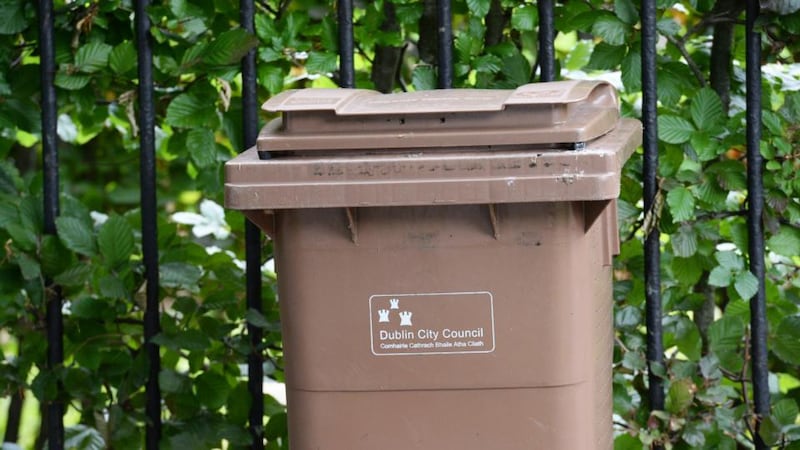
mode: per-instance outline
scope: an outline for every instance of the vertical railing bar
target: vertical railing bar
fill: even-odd
[[[765,298],[765,265],[764,234],[762,224],[762,216],[764,208],[763,179],[763,161],[760,151],[761,127],[761,34],[754,26],[761,10],[758,0],[748,0],[746,8],[746,121],[748,196],[748,238],[749,268],[758,281],[757,294],[750,300],[751,322],[751,354],[753,389],[753,401],[755,413],[754,441],[757,450],[764,450],[769,448],[760,437],[759,432],[761,420],[769,414],[770,410],[767,357],[767,330]]]
[[[339,86],[345,88],[351,88],[355,87],[354,50],[353,25],[353,0],[338,0],[337,5],[339,36],[339,59],[340,63],[339,78]]]
[[[146,11],[150,0],[136,0],[135,5],[136,35],[137,39],[139,87],[140,168],[141,210],[143,261],[145,270],[146,292],[146,304],[144,316],[144,335],[147,358],[149,365],[148,376],[146,384],[146,399],[145,410],[147,422],[146,427],[145,444],[146,450],[158,450],[161,431],[161,396],[158,381],[160,366],[159,347],[151,340],[160,331],[159,314],[159,271],[157,237],[157,213],[155,147],[155,123],[152,44],[150,32],[150,21]]]
[[[264,414],[263,389],[263,380],[264,376],[262,348],[263,330],[248,322],[247,332],[250,339],[251,351],[248,355],[248,391],[252,400],[249,415],[249,429],[252,439],[251,450],[264,450],[263,418]],[[258,130],[257,71],[256,49],[252,49],[242,58],[242,113],[244,150],[256,145]],[[261,234],[257,226],[245,219],[246,283],[246,302],[249,309],[262,313],[261,252]],[[255,7],[253,0],[240,0],[240,18],[242,27],[250,33],[255,33],[254,23]]]
[[[540,81],[544,82],[556,80],[555,65],[555,57],[554,42],[555,38],[554,17],[554,9],[553,0],[539,0],[537,4],[539,19],[539,44],[538,57],[540,68]]]
[[[42,121],[44,214],[43,226],[45,234],[56,234],[56,218],[59,213],[59,188],[57,134],[57,104],[54,80],[56,71],[55,62],[54,20],[52,0],[39,0],[38,19],[40,45],[40,66],[42,97]],[[57,286],[47,295],[46,314],[47,336],[48,341],[47,362],[47,370],[53,370],[63,363],[63,324],[61,290]],[[48,446],[49,450],[60,450],[64,448],[64,427],[63,423],[64,405],[60,397],[62,386],[59,382],[59,397],[47,405],[47,426]]]
[[[5,431],[2,443],[18,443],[22,414],[22,409],[24,401],[24,391],[21,390],[12,394],[11,397],[7,415],[8,418]]]
[[[438,80],[437,85],[439,89],[448,89],[453,87],[453,44],[452,23],[451,0],[437,0],[437,21],[438,29],[437,48]]]
[[[656,48],[657,37],[655,0],[643,0],[641,8],[642,34],[642,89],[643,93],[642,112],[642,119],[644,127],[643,142],[643,197],[645,216],[645,222],[649,228],[645,230],[645,267],[646,311],[646,353],[648,364],[648,398],[651,410],[664,410],[664,391],[662,378],[654,372],[654,367],[663,365],[662,310],[660,284],[660,249],[657,198],[659,194],[657,175],[658,164],[657,89]]]

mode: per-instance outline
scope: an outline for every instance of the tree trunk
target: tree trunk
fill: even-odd
[[[711,86],[721,98],[725,115],[729,111],[730,100],[732,62],[732,51],[735,20],[744,10],[744,3],[737,0],[718,0],[710,14],[723,20],[714,25],[713,41],[710,59],[710,82]]]
[[[503,37],[503,31],[509,19],[507,12],[503,10],[500,0],[492,0],[490,9],[485,19],[486,29],[484,40],[484,44],[486,48],[496,45],[500,43]]]
[[[419,23],[419,37],[418,48],[420,60],[424,63],[432,65],[436,65],[437,61],[438,35],[438,28],[436,4],[436,0],[424,0],[423,14]]]
[[[10,404],[8,410],[8,419],[3,442],[10,443],[17,443],[19,435],[19,431],[21,420],[21,416],[24,397],[24,390],[19,390],[16,394],[12,395]]]
[[[402,54],[402,47],[376,45],[371,77],[376,89],[381,92],[388,93],[392,91],[394,87],[394,83]],[[388,0],[384,2],[384,19],[380,29],[384,32],[399,32],[399,26],[397,22],[395,5]]]

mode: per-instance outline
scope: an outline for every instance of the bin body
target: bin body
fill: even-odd
[[[639,142],[639,123],[625,120],[578,152],[518,147],[478,153],[459,149],[415,153],[391,151],[381,153],[299,154],[262,162],[252,149],[227,165],[226,199],[229,205],[242,210],[274,238],[286,367],[290,444],[294,450],[522,449],[591,450],[613,448],[611,417],[612,313],[611,258],[618,248],[615,202],[620,166]]]

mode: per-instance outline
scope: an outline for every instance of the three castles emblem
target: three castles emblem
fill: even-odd
[[[412,319],[413,313],[409,311],[399,311],[400,308],[399,303],[399,299],[393,297],[390,301],[390,309],[382,309],[378,310],[378,323],[391,323],[390,317],[392,314],[392,310],[398,310],[398,316],[400,320],[400,326],[412,326]]]

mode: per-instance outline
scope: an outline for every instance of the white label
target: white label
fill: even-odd
[[[484,353],[494,352],[495,346],[493,303],[492,294],[488,292],[454,292],[456,293],[386,294],[374,295],[369,298],[371,341],[371,351],[375,356],[398,355],[424,355],[447,354]]]

